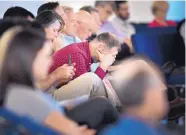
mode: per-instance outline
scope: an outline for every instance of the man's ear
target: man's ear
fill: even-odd
[[[97,50],[99,51],[103,51],[104,49],[104,44],[100,42],[98,43],[97,44]]]

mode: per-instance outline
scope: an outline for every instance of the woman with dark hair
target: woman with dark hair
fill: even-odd
[[[54,53],[59,47],[61,43],[62,45],[62,42],[59,37],[63,28],[64,28],[65,24],[64,20],[56,13],[52,11],[45,11],[41,12],[36,18],[35,21],[42,25],[46,33],[47,40],[51,41],[53,48],[52,46]]]
[[[66,110],[62,108],[53,100],[42,92],[34,89],[34,82],[44,78],[47,76],[48,69],[51,63],[50,52],[51,54],[51,48],[46,41],[45,37],[43,34],[43,32],[35,29],[18,27],[14,27],[5,32],[1,38],[0,43],[1,47],[0,54],[1,54],[0,61],[0,76],[1,80],[0,87],[0,95],[1,105],[14,112],[20,115],[28,116],[32,118],[36,121],[52,128],[58,132],[69,135],[91,135],[95,134],[95,131],[89,129],[85,126],[78,126],[73,120],[80,124],[87,124],[90,128],[97,129],[102,128],[106,125],[110,123],[115,122],[118,117],[118,114],[111,104],[105,99],[101,98],[94,99],[89,101],[70,110]],[[66,118],[68,117],[71,119]]]
[[[30,27],[41,30],[41,32],[42,30],[44,35],[45,35],[44,30],[40,24],[36,22],[32,21],[34,22],[30,22],[29,20],[23,20],[19,18],[6,18],[8,19],[3,19],[0,24],[0,38],[2,34],[8,29],[15,26],[19,26]]]
[[[47,45],[45,45],[45,39],[40,32],[31,29],[27,29],[23,30],[23,28],[17,27],[18,28],[13,28],[7,31],[2,37],[0,42],[1,46],[1,83],[0,87],[1,103],[3,103],[3,106],[12,111],[20,115],[26,115],[30,116],[39,123],[43,123],[53,128],[59,132],[71,135],[79,134],[85,132],[90,135],[94,133],[94,131],[89,130],[85,127],[79,127],[73,122],[62,115],[62,109],[57,107],[53,100],[52,100],[40,91],[34,90],[34,85],[32,80],[36,80],[45,77],[47,74],[47,70],[50,64],[51,60],[49,56],[51,48]]]

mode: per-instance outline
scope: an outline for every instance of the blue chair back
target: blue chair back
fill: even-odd
[[[153,33],[139,33],[132,36],[132,43],[136,54],[144,55],[145,56],[149,58],[154,62],[160,66],[161,66],[167,62],[172,60],[173,46],[175,42],[175,34],[171,34]]]
[[[2,135],[21,135],[23,132],[24,131],[20,131],[21,123],[21,118],[16,115],[13,113],[9,111],[8,110],[1,107],[0,110],[0,124],[1,130],[0,130]],[[25,130],[24,132],[25,133]]]
[[[21,122],[21,118],[15,114],[10,111],[6,109],[1,107],[0,110],[0,119],[5,119],[5,120],[10,122],[11,124],[15,125],[19,125]]]
[[[147,30],[147,24],[141,24],[143,23],[138,24],[136,23],[132,23],[133,27],[134,26],[136,33],[144,31],[146,28]]]
[[[176,27],[163,27],[151,28],[145,27],[147,28],[143,29],[144,30],[139,32],[142,33],[150,33],[161,34],[165,33],[164,34],[174,33],[178,32],[177,31]]]
[[[10,135],[10,131],[11,133],[11,135],[16,134],[14,135],[19,135],[18,133],[22,134],[20,133],[24,132],[25,134],[25,132],[30,135],[58,135],[58,133],[49,128],[42,125],[32,120],[31,118],[24,116],[23,117],[19,116],[4,108],[0,108],[0,121],[6,120],[4,121],[6,121],[10,124],[11,128],[9,129],[13,129],[15,130],[11,130],[7,131],[6,129],[6,135]]]
[[[24,126],[29,132],[30,133],[34,135],[59,135],[58,133],[51,129],[38,123],[34,121],[30,118],[26,117],[22,117],[22,125],[24,125]]]
[[[149,28],[147,24],[143,23],[138,23],[140,24],[134,23],[131,24],[134,26],[134,27],[136,31],[136,33],[144,33],[148,32],[153,33],[176,33],[177,30],[176,27],[163,27]]]

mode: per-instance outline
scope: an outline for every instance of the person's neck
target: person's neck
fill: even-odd
[[[130,116],[143,121],[151,125],[152,126],[156,125],[157,124],[157,120],[156,122],[155,118],[152,117],[150,113],[149,115],[149,111],[145,110],[147,109],[141,108],[128,108],[125,112],[126,115],[129,116]]]
[[[62,34],[68,36],[70,35],[68,33],[64,31]]]
[[[72,35],[68,34],[69,33],[64,31],[62,34],[65,35],[69,37],[74,37]]]
[[[81,41],[85,41],[86,39],[85,40],[83,34],[79,32],[77,35],[77,36]]]
[[[157,17],[155,17],[155,20],[160,23],[165,24],[166,22],[167,21],[163,18]]]

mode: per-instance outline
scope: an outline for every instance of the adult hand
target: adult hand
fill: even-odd
[[[114,54],[102,54],[100,51],[96,50],[97,53],[99,57],[100,62],[100,66],[102,69],[106,71],[110,65],[111,66],[114,62],[116,57],[116,54],[112,55]]]
[[[55,75],[58,81],[62,81],[62,83],[65,83],[71,80],[75,74],[75,70],[77,69],[74,68],[75,64],[74,62],[72,65],[73,66],[68,66],[68,64],[64,64],[64,65],[58,68],[54,71],[56,75]]]

